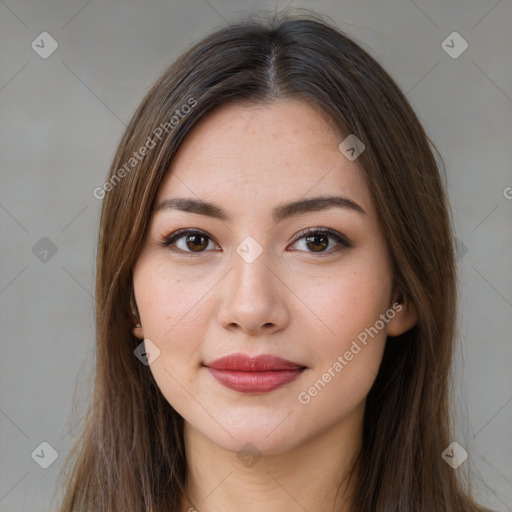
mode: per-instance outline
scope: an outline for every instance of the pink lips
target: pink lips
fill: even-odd
[[[215,379],[221,384],[233,390],[245,393],[258,393],[269,392],[282,386],[296,379],[305,368],[305,367],[284,359],[267,354],[251,357],[238,353],[236,353],[204,364]]]

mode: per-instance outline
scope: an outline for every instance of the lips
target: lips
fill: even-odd
[[[237,353],[226,356],[204,365],[219,383],[230,389],[245,393],[259,393],[270,392],[295,380],[306,368],[302,365],[268,354],[252,357]]]

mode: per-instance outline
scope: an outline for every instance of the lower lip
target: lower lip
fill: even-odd
[[[259,393],[270,392],[295,380],[302,372],[304,368],[293,370],[281,370],[252,372],[228,370],[219,370],[208,367],[208,369],[214,378],[221,384],[230,389],[244,393]]]

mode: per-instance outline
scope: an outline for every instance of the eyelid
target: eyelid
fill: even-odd
[[[346,236],[330,228],[320,227],[306,228],[298,232],[294,239],[292,243],[293,244],[305,236],[318,233],[330,235],[333,238],[340,244],[346,248],[353,246],[349,241]],[[333,250],[328,251],[322,253],[324,254],[330,254]],[[320,252],[316,254],[323,254]],[[314,252],[311,253],[315,254]]]
[[[326,234],[335,239],[342,248],[348,248],[353,246],[344,235],[330,228],[320,227],[309,227],[298,232],[291,243],[291,246],[306,236],[319,233],[322,234]],[[164,237],[160,244],[163,247],[168,248],[171,244],[185,235],[201,235],[215,243],[218,247],[220,245],[214,238],[205,231],[195,228],[181,228]],[[340,247],[336,247],[327,251],[320,251],[316,253],[313,251],[300,251],[303,252],[309,252],[312,254],[331,254],[341,249]],[[191,251],[184,251],[180,249],[172,249],[178,252],[189,255],[205,253],[209,251],[201,251],[197,252]]]
[[[174,242],[183,236],[187,234],[192,235],[200,235],[213,241],[215,244],[220,245],[214,238],[205,231],[195,228],[183,228],[175,231],[166,236],[164,236],[161,242],[160,246],[167,248]],[[189,251],[184,251],[180,250],[180,252],[186,253]],[[191,250],[189,254],[194,254]],[[201,254],[199,252],[195,254]]]

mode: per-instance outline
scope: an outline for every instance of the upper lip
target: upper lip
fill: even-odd
[[[228,370],[254,372],[263,371],[290,370],[295,370],[305,368],[304,366],[285,359],[274,356],[270,354],[264,354],[252,357],[241,353],[234,353],[215,360],[209,363],[204,363],[205,366],[219,370]]]

